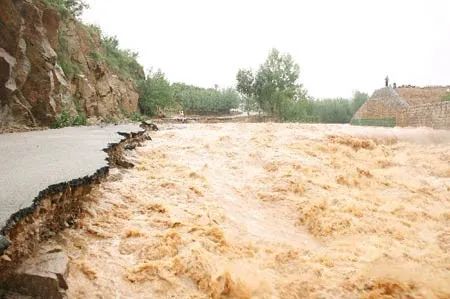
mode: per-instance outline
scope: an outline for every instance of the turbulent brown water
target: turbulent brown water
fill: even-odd
[[[93,195],[78,229],[67,230],[52,240],[70,254],[69,297],[74,298],[393,298],[450,298],[450,132],[425,129],[392,129],[326,125],[268,124],[199,124],[171,126],[153,134],[153,140],[132,155],[136,168],[128,170],[118,170]]]

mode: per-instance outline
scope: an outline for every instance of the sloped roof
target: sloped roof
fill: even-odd
[[[360,108],[355,114],[353,118],[356,119],[378,119],[383,118],[394,117],[396,113],[410,106],[392,87],[387,87],[376,90],[372,95]]]
[[[434,103],[441,102],[444,97],[450,93],[450,86],[430,86],[422,87],[407,85],[409,86],[401,86],[394,90],[410,105],[412,106],[430,103]]]

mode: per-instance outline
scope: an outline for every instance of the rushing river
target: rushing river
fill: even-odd
[[[399,297],[410,298],[450,298],[450,132],[427,129],[402,129],[355,127],[339,125],[257,124],[236,124],[206,124],[168,125],[152,135],[153,140],[129,155],[137,167],[127,170],[114,170],[109,179],[94,192],[78,228],[66,230],[50,242],[62,247],[70,255],[69,298],[362,298]]]

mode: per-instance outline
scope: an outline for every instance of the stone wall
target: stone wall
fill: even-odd
[[[444,102],[433,103],[411,106],[398,113],[396,116],[396,125],[404,127],[408,126],[417,127],[423,126],[430,127],[437,129],[450,129],[450,101],[442,101]]]

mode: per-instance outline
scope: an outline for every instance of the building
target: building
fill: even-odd
[[[356,125],[395,126],[400,126],[404,127],[411,126],[415,127],[424,126],[440,129],[450,129],[450,86],[437,86],[419,87],[407,85],[394,88],[389,86],[376,90],[370,98],[361,107],[354,115],[351,122]]]

